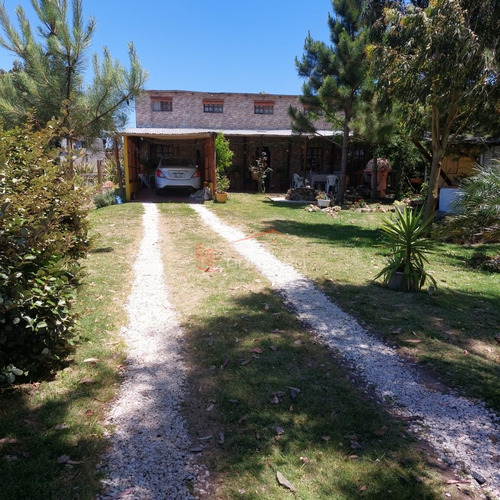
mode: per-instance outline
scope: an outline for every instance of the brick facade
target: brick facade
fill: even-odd
[[[134,165],[128,177],[133,179],[139,163],[148,163],[148,169],[154,169],[161,155],[185,156],[196,160],[202,171],[206,172],[206,140],[194,138],[192,134],[222,131],[227,139],[234,154],[233,163],[228,172],[232,191],[256,191],[257,183],[252,177],[249,168],[262,151],[266,152],[269,166],[272,170],[266,181],[266,190],[276,192],[285,192],[290,187],[292,175],[296,173],[303,175],[307,173],[326,174],[339,171],[341,146],[325,138],[293,134],[288,110],[290,106],[302,110],[303,106],[299,101],[299,96],[287,95],[239,93],[219,93],[166,90],[150,90],[142,93],[136,100],[136,139],[129,138],[130,154],[129,165]],[[331,131],[331,125],[317,121],[316,126],[319,130]],[[362,171],[368,159],[360,158],[364,164],[359,167]],[[204,175],[203,181],[210,181],[210,176]],[[352,175],[353,181],[358,176]]]
[[[302,109],[297,96],[261,94],[216,93],[182,91],[146,91],[136,99],[136,127],[141,128],[209,128],[215,130],[286,130],[292,128],[288,114],[288,108],[292,106]],[[171,102],[171,111],[153,111],[153,101],[166,102]],[[222,113],[204,111],[204,104],[222,104]],[[255,114],[255,105],[260,112]],[[269,114],[271,107],[273,112]]]

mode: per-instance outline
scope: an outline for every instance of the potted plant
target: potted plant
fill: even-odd
[[[267,166],[267,154],[263,151],[253,164],[248,167],[254,180],[257,180],[259,193],[262,194],[265,192],[265,180],[269,173],[273,170]]]
[[[220,176],[218,175],[216,179],[216,185],[215,198],[218,203],[223,203],[227,201],[228,195],[227,191],[229,187],[230,183],[228,177],[224,175]]]
[[[216,137],[215,141],[216,159],[216,177],[215,200],[220,203],[226,202],[228,197],[228,190],[230,185],[230,181],[226,174],[226,169],[231,165],[234,154],[229,147],[229,140],[225,139],[223,133],[219,132]]]
[[[427,237],[427,233],[432,222],[432,218],[423,221],[421,211],[415,213],[409,208],[405,206],[395,219],[385,218],[382,228],[386,241],[390,249],[390,253],[387,264],[377,275],[375,279],[382,277],[384,282],[391,289],[410,292],[420,290],[427,280],[437,287],[435,279],[425,272],[425,265],[428,261],[426,254],[430,252],[432,242]]]
[[[329,199],[327,194],[323,191],[319,191],[316,196],[316,199],[319,207],[324,208],[330,206],[330,199]]]

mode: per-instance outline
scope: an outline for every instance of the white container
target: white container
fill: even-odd
[[[441,188],[439,195],[439,211],[454,214],[458,213],[457,208],[453,205],[464,195],[463,191],[457,188]]]

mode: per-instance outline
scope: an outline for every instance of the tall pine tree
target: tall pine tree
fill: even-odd
[[[102,62],[95,54],[92,60],[93,79],[89,85],[85,84],[84,76],[86,68],[87,53],[95,30],[95,22],[91,17],[87,23],[83,20],[82,0],[73,0],[70,9],[67,0],[31,0],[31,4],[38,18],[39,25],[34,32],[22,7],[18,6],[16,11],[19,29],[14,28],[4,6],[0,3],[0,27],[4,34],[0,38],[0,45],[15,55],[22,64],[18,70],[2,74],[0,80],[0,118],[5,128],[23,123],[32,112],[37,123],[42,127],[54,117],[62,117],[69,147],[74,138],[92,139],[98,137],[103,130],[112,131],[124,124],[128,104],[141,90],[147,77],[140,64],[132,44],[129,45],[129,70],[125,69],[119,62],[113,60],[108,50],[104,49]]]
[[[342,131],[341,175],[339,194],[339,201],[343,201],[346,179],[348,152],[351,130],[350,122],[356,114],[362,87],[367,74],[367,64],[365,50],[368,39],[367,32],[362,26],[363,0],[332,0],[333,16],[329,14],[328,19],[330,30],[331,45],[313,40],[309,33],[305,41],[304,48],[305,52],[300,61],[295,59],[299,75],[306,79],[300,100],[312,113],[303,113],[295,109],[290,109],[290,115],[296,129],[310,132],[314,130],[312,119],[320,115],[336,129],[340,127]]]

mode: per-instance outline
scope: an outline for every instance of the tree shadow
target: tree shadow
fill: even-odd
[[[414,358],[437,378],[471,398],[481,398],[496,411],[500,413],[500,368],[498,361],[500,350],[495,339],[496,329],[500,321],[500,307],[498,295],[492,290],[488,293],[466,292],[439,287],[430,297],[425,290],[417,293],[395,292],[373,281],[364,286],[356,286],[329,280],[321,280],[317,285],[347,312],[362,322],[366,328],[391,345],[396,343],[404,353]]]
[[[290,235],[298,237],[306,238],[334,246],[345,246],[351,244],[362,247],[372,247],[374,241],[380,240],[381,234],[378,229],[369,229],[361,227],[358,225],[350,225],[343,223],[327,223],[323,222],[311,223],[309,220],[307,223],[290,220],[275,219],[270,221],[266,220],[262,230],[267,231],[278,231],[286,235]]]
[[[369,498],[385,498],[390,488],[399,499],[438,498],[432,487],[417,478],[426,475],[415,443],[407,438],[403,424],[392,419],[375,401],[345,364],[341,357],[307,335],[292,313],[285,309],[280,298],[270,291],[259,293],[249,293],[233,298],[223,313],[207,315],[204,311],[183,325],[194,358],[188,372],[189,384],[202,401],[192,400],[186,404],[191,426],[199,437],[210,435],[217,437],[206,444],[205,455],[221,476],[264,476],[272,470],[290,467],[292,482],[299,481],[305,492],[317,491],[317,498],[332,498],[342,494],[347,498],[357,498],[365,481],[369,483]],[[300,456],[306,456],[311,462],[311,467],[301,464]]]
[[[4,500],[31,499],[91,498],[99,488],[99,479],[96,473],[97,460],[104,449],[105,443],[97,430],[99,417],[95,415],[92,406],[81,408],[80,422],[72,421],[69,412],[70,407],[78,406],[82,398],[97,406],[103,405],[97,400],[93,403],[92,398],[97,398],[100,385],[114,375],[103,363],[93,367],[92,383],[81,383],[53,392],[47,392],[47,386],[44,382],[44,395],[41,403],[35,404],[41,386],[39,383],[18,385],[0,391],[0,437],[6,437],[16,440],[11,443],[0,443],[0,460],[2,472],[2,486],[0,495]],[[65,454],[73,463],[58,463]]]

